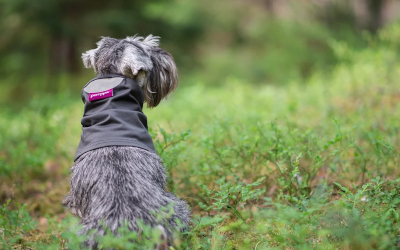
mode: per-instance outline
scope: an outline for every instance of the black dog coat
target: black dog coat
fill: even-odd
[[[144,97],[143,91],[135,81],[120,75],[101,75],[93,79],[86,84],[82,91],[82,100],[85,104],[83,117],[81,121],[82,127],[82,133],[81,138],[74,160],[75,161],[84,153],[94,149],[109,146],[130,146],[142,148],[155,153],[155,150],[152,139],[148,131],[146,115],[142,112]]]

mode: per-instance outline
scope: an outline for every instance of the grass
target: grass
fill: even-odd
[[[399,154],[400,80],[399,48],[396,39],[400,33],[396,25],[381,31],[377,38],[370,38],[370,48],[357,52],[341,42],[330,43],[340,61],[331,72],[319,71],[305,83],[293,81],[281,86],[254,86],[229,78],[217,87],[199,82],[188,83],[182,82],[180,87],[170,98],[155,109],[145,109],[157,150],[162,157],[169,174],[168,188],[189,203],[193,212],[191,231],[183,238],[177,237],[175,249],[398,249],[400,238]],[[68,190],[69,177],[68,172],[80,135],[80,119],[83,107],[77,95],[38,96],[19,112],[5,108],[1,108],[0,135],[0,202],[5,204],[0,210],[0,249],[22,249],[27,247],[35,249],[78,249],[82,238],[74,234],[79,229],[75,220],[61,206],[60,202]],[[141,236],[121,230],[121,238],[116,238],[109,235],[99,240],[104,248],[127,249],[141,249],[158,237],[155,231],[145,227]]]

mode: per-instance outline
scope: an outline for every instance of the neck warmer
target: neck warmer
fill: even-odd
[[[148,131],[146,115],[142,112],[144,97],[143,91],[138,85],[135,80],[119,75],[103,75],[96,77],[88,82],[84,87],[82,91],[82,100],[84,104],[84,113],[81,121],[82,127],[82,131],[81,138],[74,160],[75,161],[84,153],[94,149],[110,146],[131,146],[141,148],[156,153],[152,139]]]

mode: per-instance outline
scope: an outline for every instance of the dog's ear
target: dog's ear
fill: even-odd
[[[89,50],[82,54],[82,59],[83,63],[86,68],[92,68],[96,69],[95,64],[95,59],[96,53],[99,49],[104,44],[108,46],[117,40],[117,39],[112,38],[108,37],[101,37],[101,40],[96,43],[97,47],[96,49]]]
[[[95,68],[95,54],[98,49],[91,49],[93,50],[89,50],[82,54],[82,59],[83,63],[86,68]]]
[[[122,46],[124,46],[123,53],[120,60],[119,71],[128,77],[133,78],[141,71],[149,72],[153,67],[153,65],[150,57],[152,48],[158,45],[158,37],[149,36],[145,38],[138,36],[128,37],[123,40]]]
[[[145,53],[136,47],[132,46],[128,46],[124,49],[123,53],[119,66],[119,72],[130,78],[134,78],[138,73],[140,71],[145,71],[147,72],[151,70],[153,66],[150,57]]]
[[[144,91],[146,103],[149,108],[156,107],[160,102],[163,99],[170,93],[175,90],[178,84],[178,74],[176,65],[174,60],[171,54],[164,50],[157,47],[152,49],[151,58],[153,65],[153,67],[149,74],[148,80],[146,84],[143,89]]]

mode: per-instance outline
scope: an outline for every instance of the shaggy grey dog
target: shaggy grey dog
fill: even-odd
[[[116,234],[118,229],[124,222],[128,222],[129,230],[140,231],[137,223],[138,219],[162,232],[162,234],[171,245],[173,234],[177,231],[184,231],[188,229],[190,211],[186,203],[165,190],[166,174],[160,158],[155,152],[150,136],[147,131],[147,121],[142,111],[143,102],[147,103],[148,107],[154,107],[173,90],[177,87],[177,70],[172,55],[158,47],[158,37],[150,36],[145,38],[136,36],[119,39],[104,37],[97,43],[98,47],[83,54],[82,58],[86,68],[93,67],[98,77],[89,82],[82,91],[82,98],[85,104],[85,112],[82,121],[82,137],[71,173],[71,190],[62,203],[74,214],[80,217],[83,228],[80,234],[87,234],[94,231],[94,235],[88,237],[86,247],[97,248],[96,236],[105,234],[107,229]],[[157,221],[157,213],[162,213],[164,207],[173,207],[172,217]],[[160,244],[156,249],[164,249]]]

